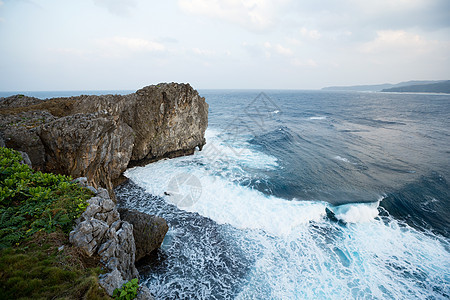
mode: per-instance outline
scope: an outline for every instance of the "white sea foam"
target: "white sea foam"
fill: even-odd
[[[312,120],[324,120],[328,117],[324,116],[312,116],[314,117],[310,117],[307,119]]]
[[[357,165],[357,163],[352,162],[348,159],[340,156],[335,156],[334,159],[340,161],[354,165]]]
[[[258,191],[227,180],[217,175],[212,175],[206,171],[197,169],[183,163],[183,158],[177,159],[160,161],[149,165],[128,170],[125,175],[152,194],[164,197],[171,202],[171,195],[165,195],[167,184],[174,177],[181,173],[187,173],[196,176],[201,184],[201,194],[194,204],[188,207],[179,206],[183,209],[191,212],[196,212],[203,216],[208,217],[220,224],[229,224],[240,229],[261,229],[271,234],[283,236],[291,234],[292,230],[298,226],[312,221],[317,221],[324,217],[326,204],[322,202],[298,201],[288,201],[272,196],[267,196]]]
[[[199,152],[192,156],[160,161],[149,165],[128,170],[125,175],[151,194],[161,196],[171,203],[171,196],[165,195],[168,181],[181,173],[192,174],[200,180],[202,193],[192,206],[179,208],[186,211],[195,212],[220,224],[229,224],[240,231],[229,229],[229,237],[225,228],[221,233],[221,238],[238,248],[252,263],[242,280],[237,299],[327,299],[367,298],[388,299],[439,298],[450,292],[448,283],[450,279],[450,255],[446,248],[449,242],[429,236],[391,218],[387,221],[377,218],[379,201],[371,203],[354,203],[334,207],[323,202],[288,200],[266,195],[250,187],[239,185],[239,176],[253,177],[238,166],[251,165],[260,169],[278,167],[276,159],[250,148],[248,144],[243,143],[241,155],[232,155],[237,148],[229,149],[219,137],[219,133],[209,130],[207,134],[208,143],[205,148],[213,145],[225,152],[212,164],[205,153]],[[203,253],[187,247],[184,253],[189,262],[198,261],[199,274],[206,261],[219,259],[216,251],[210,251],[212,257],[202,257]],[[193,289],[192,281],[197,279],[174,274],[171,278],[174,287],[187,286],[187,290]],[[195,288],[197,298],[209,298],[216,292],[208,287],[207,278],[200,292]],[[330,208],[338,219],[345,221],[347,225],[331,222],[324,217],[326,207]],[[149,284],[157,294],[167,290],[167,285],[150,280]],[[177,239],[176,234],[169,232],[168,238]],[[226,291],[232,291],[231,287],[223,286]],[[185,267],[184,261],[179,263],[181,269]],[[165,247],[170,247],[170,242],[166,241]],[[342,157],[343,162],[351,162]]]
[[[346,158],[344,158],[340,156],[335,156],[334,159],[348,163],[350,163],[350,161]]]
[[[248,143],[241,137],[232,136],[227,139],[220,136],[225,135],[216,130],[207,128],[205,136],[207,142],[202,151],[197,153],[199,159],[203,160],[207,163],[212,163],[217,162],[228,165],[230,164],[237,165],[243,165],[254,168],[275,169],[278,165],[277,158],[252,149]]]
[[[215,131],[207,133],[208,144],[204,147],[206,152],[208,146],[217,148],[222,154],[217,157],[218,166],[208,165],[208,155],[198,151],[193,157],[184,157],[168,160],[163,160],[149,165],[128,170],[125,175],[152,194],[166,198],[170,202],[178,204],[173,195],[166,195],[168,190],[167,183],[182,173],[191,174],[198,178],[201,184],[201,190],[200,197],[191,205],[187,207],[180,205],[181,209],[192,212],[196,212],[203,216],[208,217],[220,224],[229,224],[240,229],[261,229],[271,234],[281,236],[290,235],[298,226],[313,221],[319,221],[324,218],[326,203],[319,201],[299,201],[295,199],[291,201],[273,196],[268,196],[257,190],[239,184],[239,178],[246,175],[239,164],[243,164],[264,169],[277,167],[276,159],[260,152],[246,148],[238,155],[231,154],[236,150],[223,145]],[[347,222],[354,223],[366,221],[378,215],[377,204],[349,204],[336,208],[337,217]],[[193,163],[195,161],[201,162],[203,166]],[[211,171],[204,166],[216,168]]]
[[[358,203],[346,204],[335,207],[330,209],[335,213],[336,218],[343,221],[347,223],[358,223],[374,221],[374,218],[378,216],[378,211],[379,201],[375,202],[369,203]]]
[[[254,256],[258,258],[249,276],[248,284],[242,289],[237,299],[258,299],[262,298],[285,299],[404,299],[433,297],[441,298],[442,293],[449,293],[448,283],[450,262],[450,255],[440,241],[416,231],[408,226],[402,228],[394,219],[388,224],[378,221],[355,224],[342,228],[337,225],[323,224],[317,229],[299,226],[294,234],[275,241],[255,233],[247,233],[251,243],[262,245],[263,251],[255,251]],[[441,288],[440,294],[432,290]]]

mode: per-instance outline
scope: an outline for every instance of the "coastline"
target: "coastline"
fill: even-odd
[[[117,210],[114,188],[127,180],[122,173],[129,167],[146,164],[162,159],[194,154],[196,148],[201,149],[205,143],[204,134],[207,124],[208,105],[189,84],[180,84],[170,83],[145,87],[133,94],[121,95],[84,95],[66,98],[58,98],[42,100],[22,95],[11,96],[0,100],[0,112],[2,119],[0,126],[0,138],[3,147],[8,147],[22,151],[36,170],[60,173],[78,177],[77,182],[94,192],[95,196],[88,200],[88,204],[70,235],[70,242],[89,257],[98,255],[107,273],[100,276],[100,284],[110,296],[127,281],[138,276],[134,261],[147,256],[161,244],[168,229],[164,219],[144,214],[137,218],[141,220],[136,224],[136,217],[125,217],[133,211],[121,211],[126,220],[121,219]],[[149,290],[141,286],[138,297],[151,298]],[[159,220],[159,225],[155,227],[155,220]]]

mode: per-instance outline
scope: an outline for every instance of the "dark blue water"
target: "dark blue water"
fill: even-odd
[[[450,95],[389,94],[375,93],[336,93],[308,91],[214,91],[200,91],[210,105],[209,126],[206,133],[207,145],[193,156],[162,161],[126,172],[131,181],[116,191],[122,205],[162,216],[169,222],[170,230],[161,248],[155,256],[140,267],[142,281],[159,298],[249,299],[447,299],[450,294],[449,212],[450,190],[448,185],[450,158]],[[173,180],[183,175],[197,177],[200,186],[189,185],[189,180],[173,189]],[[190,196],[188,205],[176,196],[180,194]],[[336,217],[327,216],[325,209],[332,211]]]
[[[202,151],[191,156],[162,161],[127,171],[130,182],[116,189],[120,205],[165,217],[170,228],[161,248],[149,259],[140,264],[141,283],[147,285],[158,299],[448,299],[450,295],[450,252],[449,235],[450,189],[447,181],[450,177],[450,95],[324,92],[314,91],[261,91],[200,90],[210,106],[209,125],[206,135],[207,144]],[[335,213],[335,218],[326,215],[326,208]]]
[[[227,124],[237,125],[242,132],[251,132],[252,137],[248,141],[259,150],[277,158],[282,170],[271,170],[266,172],[270,180],[253,184],[256,189],[287,199],[302,199],[321,200],[336,204],[376,201],[382,195],[386,197],[381,203],[390,213],[415,225],[431,229],[448,237],[450,225],[450,190],[447,180],[450,176],[450,95],[395,94],[375,93],[348,93],[269,91],[265,93],[268,98],[258,97],[259,92],[222,92],[206,91],[202,93],[210,104],[210,127],[227,131]]]

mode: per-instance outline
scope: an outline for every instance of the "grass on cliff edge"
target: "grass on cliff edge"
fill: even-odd
[[[27,165],[21,164],[22,158],[19,152],[5,148],[0,148],[0,299],[109,299],[105,292],[99,288],[97,278],[101,271],[98,259],[85,257],[69,244],[68,235],[73,226],[75,221],[87,207],[87,200],[92,196],[92,192],[71,182],[71,177],[47,173],[35,172]]]

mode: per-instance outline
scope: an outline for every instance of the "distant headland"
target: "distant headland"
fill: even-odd
[[[442,80],[438,81],[410,81],[394,84],[384,83],[386,84],[368,85],[342,86],[335,86],[325,87],[321,90],[328,91],[353,91],[376,92],[403,92],[426,93],[450,93],[450,80]]]

